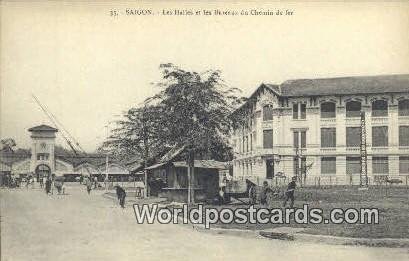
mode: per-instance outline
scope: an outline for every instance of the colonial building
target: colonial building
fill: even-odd
[[[3,175],[8,174],[19,176],[33,175],[38,178],[54,174],[57,176],[65,176],[67,181],[74,181],[76,177],[83,175],[87,176],[91,175],[96,176],[102,181],[107,171],[111,180],[128,180],[129,176],[129,171],[121,165],[113,161],[108,162],[108,169],[106,169],[106,159],[105,155],[93,154],[77,156],[75,155],[60,155],[56,153],[55,139],[58,130],[52,127],[45,125],[39,125],[28,130],[31,134],[31,147],[29,152],[21,153],[8,152],[2,151],[0,155],[0,171]]]
[[[290,80],[278,85],[268,84],[261,84],[244,105],[235,112],[243,118],[245,122],[235,129],[232,139],[235,155],[233,162],[233,174],[236,178],[250,177],[255,178],[260,182],[264,180],[273,180],[280,176],[290,177],[304,174],[306,184],[313,184],[318,182],[332,184],[359,184],[361,168],[361,114],[365,126],[363,135],[366,139],[367,162],[366,162],[368,179],[370,183],[388,178],[397,178],[405,180],[409,174],[409,75],[387,75],[380,76]]]

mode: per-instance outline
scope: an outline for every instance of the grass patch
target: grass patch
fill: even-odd
[[[379,224],[349,224],[345,223],[339,224],[297,224],[294,222],[285,225],[267,224],[216,224],[212,227],[248,229],[257,230],[285,226],[305,228],[305,233],[313,234],[361,238],[409,238],[409,192],[407,188],[403,187],[372,187],[367,190],[358,190],[358,188],[344,187],[333,187],[324,189],[308,188],[298,188],[295,195],[296,199],[294,207],[298,207],[302,208],[303,204],[308,204],[309,208],[321,208],[324,212],[324,218],[329,218],[330,211],[334,208],[343,208],[341,209],[353,208],[357,209],[364,208],[375,208],[379,209]],[[269,206],[272,208],[279,208],[282,204],[282,199],[276,198],[271,200]],[[221,206],[211,206],[219,208],[228,208],[235,209],[239,207],[247,207],[243,204],[232,204]]]

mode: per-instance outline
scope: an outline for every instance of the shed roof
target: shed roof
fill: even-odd
[[[194,167],[197,168],[216,169],[226,169],[226,162],[221,162],[213,160],[194,160]],[[178,161],[171,163],[176,167],[188,167],[187,162],[185,161]]]

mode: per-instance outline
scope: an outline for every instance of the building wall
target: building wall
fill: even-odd
[[[306,148],[299,148],[299,155],[305,156],[307,164],[312,166],[307,173],[310,183],[319,178],[321,182],[328,182],[340,184],[359,184],[359,174],[350,176],[346,172],[347,157],[353,156],[360,157],[360,147],[346,147],[346,127],[360,127],[360,117],[346,117],[346,104],[350,101],[359,101],[366,116],[366,132],[368,161],[367,166],[369,178],[373,181],[375,176],[372,167],[372,157],[383,156],[388,157],[389,169],[387,175],[391,177],[403,177],[399,172],[399,156],[409,156],[409,147],[399,146],[399,126],[409,126],[409,116],[398,116],[398,100],[403,99],[409,99],[409,93],[355,95],[308,97],[297,97],[293,98],[281,97],[272,92],[264,91],[259,94],[254,104],[249,107],[247,114],[248,122],[253,122],[235,130],[232,140],[235,156],[233,163],[233,174],[236,179],[251,176],[266,180],[266,159],[274,159],[274,173],[283,172],[288,178],[295,175],[295,171],[293,159],[296,155],[293,139],[293,131],[306,131]],[[388,146],[382,147],[372,147],[372,127],[388,126]],[[336,147],[327,148],[321,147],[321,128],[336,128]],[[388,111],[387,116],[379,117],[372,117],[372,102],[380,99],[388,101]],[[327,156],[336,157],[336,173],[330,174],[321,174],[321,158]],[[334,102],[336,107],[336,118],[321,118],[321,104],[325,102]],[[293,119],[292,107],[294,103],[306,103],[306,119]],[[273,148],[263,148],[263,130],[273,129]],[[273,120],[263,121],[263,108],[267,103],[272,106]],[[242,146],[244,137],[252,138],[253,147],[248,150]],[[256,137],[254,141],[254,132]]]

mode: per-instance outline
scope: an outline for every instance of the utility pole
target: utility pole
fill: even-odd
[[[142,130],[143,134],[144,154],[144,183],[145,187],[144,192],[144,198],[147,198],[149,194],[148,193],[148,186],[147,169],[147,162],[149,153],[148,142],[146,120],[145,116],[146,110],[146,103],[144,106],[142,118]]]
[[[108,150],[106,153],[106,160],[105,164],[106,162],[105,171],[105,189],[108,190],[108,184],[109,186],[108,181],[109,181],[108,178],[108,173],[109,165],[108,167],[109,161]],[[106,139],[108,139],[109,132],[108,129],[108,125],[104,126],[106,127]]]
[[[360,170],[361,168],[360,175],[360,185],[361,187],[365,186],[366,187],[368,186],[367,165],[367,153],[366,132],[366,123],[365,112],[361,110],[361,125],[360,132],[361,136],[360,153]]]

